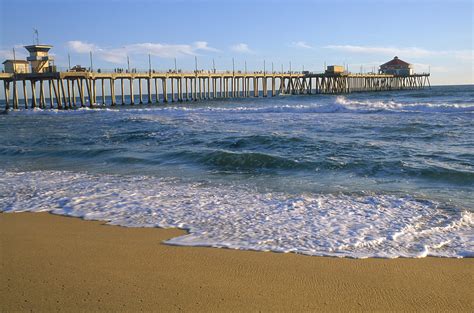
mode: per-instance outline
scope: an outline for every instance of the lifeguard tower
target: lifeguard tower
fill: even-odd
[[[31,73],[41,73],[50,72],[54,71],[54,67],[52,63],[54,61],[53,57],[48,54],[49,50],[53,47],[50,45],[43,45],[38,44],[34,45],[29,45],[25,47],[30,54],[27,58],[27,61],[29,61],[31,66]]]

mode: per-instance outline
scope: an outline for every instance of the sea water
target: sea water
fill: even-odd
[[[215,100],[191,102],[69,110],[21,110],[0,116],[0,211],[7,212],[44,211],[130,227],[176,227],[188,230],[187,235],[168,240],[167,244],[219,247],[346,257],[473,257],[474,250],[474,85],[435,87],[423,90],[363,93],[344,95],[317,95]]]

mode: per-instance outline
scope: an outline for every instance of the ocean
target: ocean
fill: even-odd
[[[21,110],[0,116],[0,212],[44,211],[129,227],[176,227],[188,230],[189,234],[168,240],[166,244],[299,253],[308,255],[358,258],[377,257],[474,257],[474,85],[461,86],[442,86],[421,90],[362,93],[343,95],[310,95],[211,100],[206,101],[69,110]]]

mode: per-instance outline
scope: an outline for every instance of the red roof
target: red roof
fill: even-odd
[[[406,67],[410,66],[410,64],[400,59],[396,56],[395,55],[394,59],[381,65],[381,67],[390,67],[395,66],[402,67]]]

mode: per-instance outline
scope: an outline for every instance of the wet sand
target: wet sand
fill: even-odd
[[[144,311],[358,311],[449,311],[474,312],[472,293],[474,289],[474,259],[449,259],[435,258],[413,259],[345,259],[198,247],[181,247],[165,245],[162,241],[185,233],[177,229],[129,228],[103,225],[103,223],[59,216],[46,213],[17,213],[13,214],[0,214],[0,312],[32,311],[53,312],[97,311],[101,310],[137,312]]]

